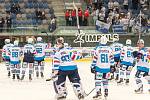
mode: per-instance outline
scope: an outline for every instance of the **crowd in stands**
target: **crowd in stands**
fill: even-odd
[[[9,14],[5,17],[7,18],[1,17],[0,20],[0,32],[3,32],[3,30],[6,29],[8,33],[11,29],[12,23],[12,19],[11,19]],[[5,27],[6,27],[7,28],[5,28]]]
[[[110,0],[107,2],[103,3],[102,0],[98,0],[96,1],[99,1],[99,4],[95,2],[93,6],[92,4],[93,10],[92,14],[94,22],[97,20],[99,20],[103,22],[107,23],[111,25],[122,25],[125,27],[123,28],[127,28],[128,32],[137,32],[141,30],[143,31],[141,32],[147,32],[148,30],[147,26],[148,26],[149,23],[148,23],[150,16],[149,12],[150,10],[149,0]],[[90,1],[89,3],[91,3]]]
[[[47,24],[51,24],[50,21],[55,17],[54,12],[54,11],[53,7],[48,5],[48,1],[46,0],[41,0],[43,1],[37,0],[26,0],[28,1],[20,0],[11,0],[10,2],[6,3],[5,4],[5,0],[1,1],[0,1],[2,8],[0,9],[4,9],[4,11],[2,15],[1,13],[0,20],[0,32],[2,32],[5,28],[9,32],[11,27],[12,29],[19,26],[28,26],[30,25],[35,26],[42,25],[46,23]],[[47,28],[48,30],[48,25]]]
[[[84,25],[88,25],[88,20],[85,20],[85,18],[89,19],[89,15],[90,17],[91,15],[94,22],[94,26],[96,24],[96,20],[102,21],[102,22],[110,24],[111,26],[114,25],[122,25],[129,31],[127,32],[139,31],[140,28],[138,27],[142,27],[142,31],[145,32],[147,32],[148,31],[147,26],[150,25],[149,21],[150,19],[150,13],[149,15],[150,9],[150,1],[148,0],[84,0],[87,4],[87,8],[82,15],[82,9],[78,10],[79,22],[81,26]],[[76,23],[76,18],[74,14],[75,11],[73,10],[67,10],[65,14],[66,21],[66,25],[69,26],[73,26],[77,25],[73,23]],[[87,17],[86,15],[86,11],[88,12]],[[80,12],[81,10],[81,14]]]

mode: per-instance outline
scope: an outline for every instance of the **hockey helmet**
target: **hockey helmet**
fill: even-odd
[[[16,40],[14,42],[14,46],[18,46],[19,42],[20,41]]]
[[[10,39],[5,39],[5,44],[9,44],[10,43]]]
[[[131,40],[129,39],[126,40],[126,45],[131,45]]]
[[[102,36],[100,39],[100,44],[105,44],[103,45],[107,44],[108,40],[106,36]]]
[[[27,42],[31,44],[33,43],[33,38],[28,38]]]
[[[42,37],[37,37],[37,42],[42,42]]]

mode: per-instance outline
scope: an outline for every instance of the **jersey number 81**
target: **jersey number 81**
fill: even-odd
[[[101,62],[102,63],[108,63],[108,54],[100,54]]]

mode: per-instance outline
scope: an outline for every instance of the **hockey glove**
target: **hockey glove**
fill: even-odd
[[[138,54],[138,51],[134,51],[132,54],[134,58],[136,58]]]
[[[110,72],[113,73],[116,71],[115,67],[116,66],[112,65],[110,67]]]
[[[95,67],[91,67],[91,73],[95,73],[96,71],[95,72]]]
[[[137,55],[137,59],[141,59],[143,56],[143,54],[142,53],[138,53]]]

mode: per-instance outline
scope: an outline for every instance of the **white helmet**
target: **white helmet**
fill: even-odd
[[[14,46],[18,46],[19,42],[20,41],[16,40],[14,42]]]
[[[5,44],[9,44],[10,43],[10,39],[5,39]]]
[[[37,42],[42,42],[42,37],[37,37]]]
[[[144,44],[144,40],[143,39],[139,39],[137,43],[140,43]]]
[[[129,39],[126,40],[126,45],[131,45],[131,40]]]
[[[33,43],[33,38],[28,38],[27,42],[31,44]]]
[[[64,43],[64,47],[68,47],[69,46],[68,43]]]
[[[108,40],[106,36],[102,36],[100,39],[100,44],[107,44]]]

